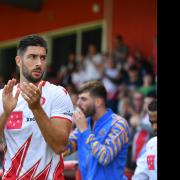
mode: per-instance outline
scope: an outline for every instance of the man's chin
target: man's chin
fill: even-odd
[[[43,75],[39,76],[32,76],[31,78],[32,82],[36,83],[41,81],[43,77]]]
[[[37,83],[41,81],[43,77],[43,74],[34,74],[32,73],[30,74],[23,72],[24,77],[28,80],[27,81],[31,82],[32,83]]]
[[[41,81],[43,79],[41,78],[32,78],[28,80],[32,83],[37,83]]]

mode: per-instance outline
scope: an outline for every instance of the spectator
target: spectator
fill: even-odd
[[[138,89],[139,92],[143,93],[144,96],[146,96],[150,93],[156,93],[156,84],[154,83],[154,79],[153,75],[148,73],[149,74],[145,74],[143,78],[143,85],[140,87]]]
[[[107,91],[107,106],[111,108],[115,113],[117,112],[118,98],[118,84],[114,81],[113,80],[113,79],[117,79],[119,74],[117,67],[116,69],[116,64],[114,60],[113,59],[109,57],[106,62],[106,66],[104,70],[104,75],[102,79],[102,81]]]
[[[72,83],[72,78],[70,70],[64,65],[62,65],[57,73],[56,77],[57,77],[58,80],[60,85],[67,86],[67,85]]]
[[[125,117],[125,118],[129,123],[129,120],[133,112],[132,104],[129,96],[129,92],[127,86],[124,84],[123,84],[119,86],[119,90],[118,99],[119,97],[118,106],[118,113],[122,115],[121,116]]]
[[[137,66],[137,63],[135,58],[131,55],[130,54],[127,58],[126,63],[125,63],[123,68],[127,71],[128,71],[131,66]]]
[[[63,86],[68,86],[66,85],[71,84],[73,83],[72,74],[76,71],[77,67],[76,57],[74,53],[69,53],[68,55],[66,64],[62,64],[57,72],[56,77],[57,80],[58,78],[59,83],[57,83]]]
[[[137,88],[139,88],[142,84],[142,80],[139,69],[136,65],[133,65],[129,67],[128,73],[128,77],[130,77],[126,80],[125,84],[127,85],[128,89],[132,91],[132,92]]]
[[[65,152],[64,155],[67,155],[77,150],[78,150],[79,165],[82,177],[83,180],[105,180],[109,177],[112,179],[123,180],[124,169],[126,164],[127,153],[129,138],[129,130],[127,121],[118,115],[113,113],[111,109],[106,109],[106,99],[107,93],[105,87],[98,81],[93,81],[85,83],[81,86],[79,90],[79,94],[77,104],[79,106],[79,110],[74,113],[74,117],[77,128],[74,132],[72,132],[69,139],[69,143]]]
[[[46,80],[51,83],[57,85],[59,84],[59,80],[56,76],[56,72],[54,70],[51,65],[47,65],[46,76]]]
[[[144,95],[141,93],[137,91],[136,90],[133,94],[132,101],[133,110],[133,114],[139,114],[139,115],[143,113],[144,99]]]
[[[115,60],[117,64],[119,69],[123,67],[126,61],[126,60],[128,53],[129,50],[127,45],[125,44],[122,36],[120,35],[116,35],[114,41],[115,39],[115,43],[112,53],[113,59]]]
[[[144,109],[144,98],[143,94],[142,94],[137,91],[136,91],[133,96],[133,104],[134,110],[133,114],[131,118],[133,118],[133,116],[139,116],[139,121],[138,124],[140,125],[135,127],[137,128],[131,129],[132,151],[132,169],[134,169],[137,158],[141,156],[143,153],[145,149],[145,145],[152,135],[152,129],[149,123],[148,124],[147,114],[147,110]],[[132,126],[131,124],[130,128]]]
[[[84,62],[84,70],[86,75],[85,78],[86,78],[85,81],[93,80],[97,80],[101,79],[102,70],[103,66],[102,62],[102,58],[101,54],[97,52],[96,45],[94,44],[90,44],[88,47],[88,52],[85,58],[83,64]]]
[[[68,71],[69,69],[70,75],[73,71],[74,73],[74,69],[75,70],[77,65],[76,56],[74,53],[69,53],[68,57],[68,61],[67,64],[68,62],[67,67]]]
[[[83,83],[86,81],[86,74],[84,66],[84,58],[82,54],[81,54],[77,56],[77,65],[73,71],[72,74],[72,82],[75,86],[77,88]]]
[[[156,137],[157,131],[157,102],[158,101],[154,100],[148,105],[148,112],[150,121],[155,135],[156,136],[149,140],[146,146],[146,150],[144,154],[137,160],[137,166],[135,170],[135,172],[132,178],[132,180],[157,180],[157,135]]]
[[[140,73],[142,77],[146,74],[148,73],[153,74],[153,68],[152,64],[149,60],[145,58],[139,50],[137,50],[134,52],[134,56],[135,58],[137,63],[140,70]]]

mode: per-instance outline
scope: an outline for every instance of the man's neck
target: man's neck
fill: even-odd
[[[93,117],[92,115],[92,127],[94,127],[94,126],[99,119],[106,113],[106,108],[104,108],[97,110],[97,111],[94,115]]]
[[[20,79],[20,84],[24,83],[22,82],[30,83],[32,83],[27,80],[25,79]],[[33,85],[38,86],[41,81],[34,83],[31,84],[35,84]]]

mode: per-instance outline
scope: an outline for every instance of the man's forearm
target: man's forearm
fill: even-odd
[[[116,127],[120,128],[119,124],[117,123],[111,130],[111,131],[108,135],[104,143],[105,144],[102,144],[99,142],[94,134],[88,130],[81,134],[84,136],[84,137],[86,145],[88,146],[91,151],[93,156],[97,159],[100,164],[104,165],[108,165],[117,155],[121,150],[123,145],[126,143],[127,143],[128,139],[126,132],[124,130],[122,131],[119,129],[119,131],[112,129]]]
[[[64,158],[66,156],[68,156],[77,150],[78,149],[72,148],[77,146],[76,145],[75,142],[74,142],[70,140],[69,141],[64,152],[63,153]]]
[[[72,154],[72,153],[77,151],[77,145],[78,133],[78,129],[77,128],[72,132],[71,133],[69,137],[68,143],[64,152],[63,151],[63,156],[67,156],[71,154]]]
[[[50,147],[54,150],[54,152],[58,154],[63,152],[65,149],[66,145],[68,141],[69,132],[67,132],[66,128],[61,128],[63,129],[59,130],[59,126],[56,125],[56,123],[52,122],[46,114],[42,108],[42,107],[39,108],[32,111],[36,120],[37,123],[45,140]]]

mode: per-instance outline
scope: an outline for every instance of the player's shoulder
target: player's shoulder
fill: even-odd
[[[112,113],[112,119],[113,117],[112,123],[113,129],[116,128],[114,129],[119,129],[121,131],[125,131],[129,133],[129,127],[128,123],[126,119],[119,115],[114,113],[113,115]]]
[[[67,90],[63,87],[62,86],[53,84],[47,81],[45,81],[44,85],[44,89],[47,91],[49,92],[47,93],[60,94],[58,93],[62,94],[66,94],[67,95],[68,94]]]
[[[152,138],[147,142],[146,148],[149,149],[149,148],[152,149],[152,147],[157,147],[157,136],[156,136]]]
[[[125,125],[126,126],[128,126],[128,124],[127,120],[123,117],[115,113],[112,114],[113,122],[115,122],[117,125],[117,123],[121,123]]]
[[[148,145],[151,144],[149,145],[154,144],[156,143],[157,145],[157,136],[156,136],[152,138],[148,141],[147,145],[148,143]]]

